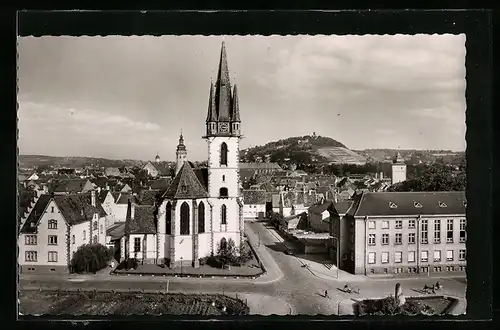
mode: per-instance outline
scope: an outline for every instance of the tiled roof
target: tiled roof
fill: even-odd
[[[116,192],[111,192],[111,194],[113,198],[115,203],[117,203],[118,200],[120,196],[120,193]]]
[[[109,192],[110,194],[109,190],[101,190],[98,195],[97,201],[98,199],[99,203],[103,203],[106,198],[108,194]]]
[[[264,169],[281,170],[281,167],[276,163],[248,163],[240,162],[239,165],[240,170],[243,169],[256,169],[262,170]]]
[[[36,232],[36,226],[32,228],[32,222],[35,226],[37,224],[44,211],[52,198],[52,196],[48,194],[43,194],[45,195],[41,195],[28,217],[23,226],[20,232],[27,233],[31,233]]]
[[[108,179],[104,177],[100,177],[96,178],[90,179],[91,182],[97,186],[101,188],[106,188],[106,186],[108,183],[109,179]]]
[[[266,183],[262,183],[260,186],[261,189],[271,193],[274,192],[278,192],[278,189],[270,182],[264,182]]]
[[[203,174],[196,175],[194,171],[189,164],[185,163],[184,164],[176,176],[163,196],[164,198],[175,199],[186,199],[203,198],[208,197],[208,194],[204,184],[201,183],[199,177]]]
[[[193,170],[198,180],[202,185],[205,189],[207,192],[208,190],[208,168],[194,168]]]
[[[127,217],[125,227],[125,234],[156,234],[156,225],[155,221],[156,213],[156,209],[154,206],[144,205],[133,205],[129,204],[129,210],[127,213]],[[134,208],[134,215],[135,216],[131,217],[130,207]]]
[[[107,215],[100,201],[99,200],[97,193],[96,194],[96,207],[99,213],[99,217],[104,217]],[[86,192],[88,193],[78,194],[84,198],[84,203],[91,205],[91,192]]]
[[[159,163],[151,162],[152,166],[156,169],[161,176],[170,176],[171,171],[170,168],[167,163]]]
[[[137,201],[136,197],[131,194],[119,194],[119,195],[115,202],[117,204],[122,204],[120,205],[126,204],[130,201],[136,203],[134,202],[138,202]]]
[[[316,203],[316,193],[309,194],[308,192],[296,191],[289,191],[285,193],[284,194],[284,207],[292,207],[292,205],[303,205],[306,207],[308,207]]]
[[[354,204],[349,213],[355,216],[374,216],[397,215],[436,215],[459,214],[465,215],[466,211],[466,199],[465,192],[451,192],[366,192],[356,197]]]
[[[333,202],[331,201],[326,201],[320,204],[316,204],[309,207],[308,211],[314,213],[320,214],[325,211],[328,210],[333,211],[335,210],[335,206]]]
[[[244,203],[250,205],[265,205],[266,201],[266,191],[264,190],[243,190],[243,193]]]
[[[125,234],[125,222],[118,222],[106,230],[106,235],[111,237],[112,240],[118,239],[124,236]]]
[[[18,216],[20,217],[24,216],[24,214],[31,205],[31,204],[34,200],[36,196],[36,192],[32,190],[28,190],[24,189],[19,191],[18,202],[19,200],[19,212]]]
[[[161,193],[160,190],[156,189],[157,190],[144,190],[140,192],[139,197],[139,201],[140,205],[147,205],[154,206],[156,202]]]
[[[349,209],[353,203],[352,201],[338,201],[334,206],[339,214],[346,214]]]
[[[62,192],[71,193],[75,193],[82,192],[82,191],[86,184],[90,180],[86,179],[65,179],[54,183],[53,190],[53,192],[57,193]]]
[[[89,200],[91,195],[83,194],[76,194],[74,195],[55,195],[53,198],[66,221],[70,226],[74,225],[79,224],[83,222],[91,220],[96,213],[99,214],[99,208],[91,205]]]
[[[107,167],[104,172],[106,176],[120,176],[121,174],[119,168],[113,167]]]
[[[162,179],[154,180],[150,181],[149,186],[152,190],[161,190],[165,191],[168,187],[170,184],[172,180],[169,178],[164,178]]]

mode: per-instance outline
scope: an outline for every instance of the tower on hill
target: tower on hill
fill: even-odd
[[[407,173],[407,166],[404,161],[404,160],[399,152],[398,151],[393,160],[392,169],[392,184],[395,184],[401,182],[406,181]]]

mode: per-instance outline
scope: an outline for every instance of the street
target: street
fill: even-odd
[[[253,280],[244,279],[198,278],[185,278],[133,276],[114,276],[110,275],[100,276],[79,275],[75,276],[48,276],[22,275],[20,281],[21,289],[37,289],[42,288],[65,289],[128,290],[163,291],[174,292],[224,293],[258,295],[261,303],[267,305],[261,308],[273,310],[273,296],[278,301],[284,301],[289,304],[294,314],[321,315],[337,314],[343,305],[348,305],[350,299],[381,297],[387,296],[392,293],[397,282],[401,284],[406,295],[422,295],[417,290],[435,280],[427,278],[399,279],[393,278],[368,280],[363,277],[359,277],[359,281],[353,282],[351,275],[349,282],[360,289],[360,294],[347,294],[338,290],[347,282],[341,280],[321,278],[312,271],[302,266],[304,262],[301,258],[283,253],[283,239],[261,222],[245,223],[246,234],[259,255],[268,273],[264,277]],[[439,279],[443,285],[446,294],[458,297],[465,297],[465,289],[466,285],[463,281],[452,278]],[[328,290],[328,298],[324,297],[325,290]]]

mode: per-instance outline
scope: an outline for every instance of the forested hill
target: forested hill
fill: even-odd
[[[40,155],[19,155],[18,159],[20,168],[36,168],[46,166],[57,166],[73,168],[82,168],[86,166],[114,167],[129,166],[137,166],[146,163],[142,161],[125,159],[121,160],[89,157],[60,157]]]

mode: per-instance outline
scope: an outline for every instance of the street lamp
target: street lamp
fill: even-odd
[[[337,264],[336,278],[339,279],[339,258],[340,260],[339,255],[340,252],[339,247],[339,242],[338,238],[330,235],[330,238],[335,241],[336,251],[336,258]]]
[[[180,258],[181,262],[181,278],[183,274],[183,257]]]

